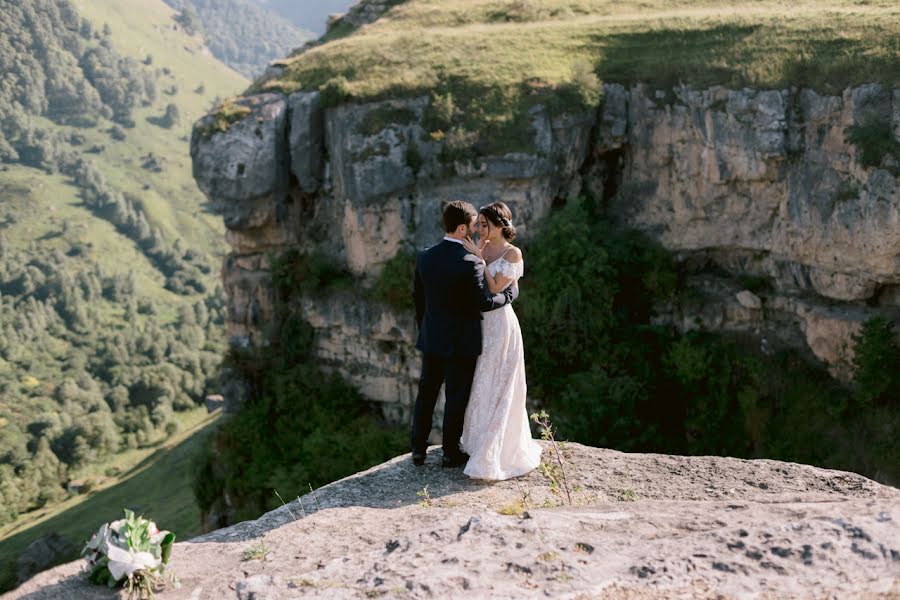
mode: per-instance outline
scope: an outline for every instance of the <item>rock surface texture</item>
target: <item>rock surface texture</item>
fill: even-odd
[[[229,335],[241,347],[262,345],[276,306],[269,259],[290,250],[322,256],[357,278],[351,289],[302,302],[302,316],[317,329],[317,357],[359,386],[371,399],[385,403],[385,412],[403,419],[413,397],[419,368],[413,317],[372,300],[368,290],[391,258],[427,247],[440,238],[439,216],[442,201],[463,197],[477,205],[501,199],[511,206],[519,232],[526,240],[557,201],[587,192],[603,202],[615,223],[642,230],[677,255],[696,294],[679,306],[659,307],[659,320],[679,327],[747,332],[757,337],[764,348],[794,347],[844,380],[852,373],[852,338],[865,320],[877,314],[900,317],[900,195],[898,157],[885,153],[878,164],[862,165],[862,149],[847,139],[854,127],[874,124],[890,128],[900,143],[900,92],[872,84],[846,90],[841,96],[824,96],[810,90],[655,89],[607,84],[599,112],[556,115],[538,105],[528,113],[527,148],[506,154],[457,159],[428,128],[428,96],[323,108],[318,92],[267,93],[238,100],[249,112],[222,132],[209,128],[212,115],[198,122],[192,140],[195,178],[212,203],[223,213],[232,250],[223,266]]]
[[[855,474],[775,461],[623,453],[571,444],[566,449],[570,483],[578,488],[572,506],[558,506],[543,476],[535,471],[517,481],[489,483],[467,479],[459,470],[439,469],[439,452],[430,454],[424,468],[413,467],[408,454],[320,489],[260,518],[176,544],[172,559],[183,586],[158,594],[160,599],[356,598],[389,597],[426,598],[862,598],[900,598],[900,492]],[[74,562],[40,574],[3,598],[39,600],[55,598],[88,599],[115,597],[113,591],[86,583],[78,574],[80,563]],[[245,560],[251,547],[261,559]],[[428,500],[417,494],[427,486]],[[515,507],[525,498],[528,508]]]

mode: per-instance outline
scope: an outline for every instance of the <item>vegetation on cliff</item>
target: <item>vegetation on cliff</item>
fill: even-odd
[[[475,0],[461,3],[412,0],[396,3],[376,22],[277,62],[284,72],[258,81],[251,90],[332,90],[339,82],[343,93],[339,101],[452,93],[460,112],[485,124],[514,120],[523,107],[535,102],[559,101],[568,87],[589,93],[569,95],[569,102],[593,103],[592,83],[584,81],[584,66],[603,81],[642,82],[665,90],[677,85],[776,88],[800,86],[837,94],[849,85],[871,82],[900,84],[900,66],[895,58],[900,52],[900,8],[892,1],[830,0],[823,2],[728,2],[661,0],[650,2],[617,2],[613,0]],[[494,97],[504,98],[499,108],[484,107]]]
[[[879,318],[868,323],[856,339],[856,388],[847,390],[791,352],[764,353],[755,339],[706,333],[679,334],[671,328],[652,325],[652,304],[677,301],[689,293],[667,252],[638,236],[617,232],[583,202],[572,202],[552,215],[526,250],[529,283],[517,306],[523,329],[530,396],[551,413],[563,437],[589,445],[635,451],[773,458],[855,471],[888,483],[900,483],[900,443],[895,433],[900,425],[900,352],[888,322]]]
[[[411,0],[398,3],[376,22],[338,39],[279,61],[285,73],[260,84],[314,90],[336,75],[347,77],[353,98],[366,99],[432,91],[442,82],[452,79],[490,86],[511,86],[531,81],[553,86],[566,82],[576,61],[588,61],[603,80],[644,82],[664,88],[680,82],[700,86],[719,84],[734,88],[800,86],[835,92],[854,84],[877,81],[890,84],[900,81],[900,69],[894,60],[900,43],[897,33],[898,8],[894,2],[839,0],[791,3],[767,2],[683,2],[672,0],[639,3],[608,0],[477,0],[464,3]]]
[[[229,515],[219,524],[228,524],[253,518],[282,504],[279,496],[291,500],[325,484],[369,468],[406,451],[408,443],[406,429],[387,427],[356,389],[336,375],[323,373],[314,363],[300,359],[286,360],[274,350],[252,355],[231,356],[227,364],[255,383],[254,392],[237,414],[223,423],[198,462],[194,488],[196,499],[204,515]],[[296,329],[285,327],[285,336],[297,335]],[[223,504],[226,496],[231,505]]]
[[[248,386],[248,394],[238,413],[224,422],[210,442],[206,453],[198,458],[194,491],[204,516],[218,515],[222,524],[253,518],[282,504],[280,498],[293,499],[311,489],[355,473],[407,451],[406,428],[387,426],[358,391],[335,374],[327,373],[317,366],[311,354],[314,341],[314,329],[299,316],[296,301],[305,296],[321,299],[322,295],[346,288],[353,278],[318,255],[306,256],[294,251],[270,258],[278,308],[276,320],[267,327],[267,347],[242,350],[232,347],[224,364]]]

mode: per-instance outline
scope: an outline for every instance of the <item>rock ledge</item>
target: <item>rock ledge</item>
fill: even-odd
[[[555,502],[542,476],[536,472],[515,482],[488,483],[469,480],[458,470],[440,470],[438,453],[431,454],[425,467],[416,469],[406,455],[324,487],[262,517],[177,544],[172,558],[183,585],[159,594],[159,600],[217,598],[251,599],[404,597],[409,598],[487,597],[622,598],[896,598],[900,597],[900,491],[855,474],[778,461],[624,453],[572,444],[566,450],[578,505],[542,508]],[[3,598],[111,598],[112,591],[89,585],[79,578],[77,561],[40,574]],[[269,552],[264,560],[242,561],[245,549],[262,543]],[[425,507],[417,494],[427,485],[430,500]],[[524,513],[512,507],[525,497],[529,507]]]

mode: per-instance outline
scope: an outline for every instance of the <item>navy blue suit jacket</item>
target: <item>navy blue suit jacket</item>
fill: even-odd
[[[460,243],[443,240],[436,245],[422,252],[417,259],[415,272],[414,293],[417,321],[419,328],[417,348],[425,353],[446,357],[477,357],[481,352],[482,343],[481,330],[481,313],[500,308],[518,297],[518,287],[514,284],[499,294],[492,294],[486,286],[483,263],[463,259],[468,253]]]

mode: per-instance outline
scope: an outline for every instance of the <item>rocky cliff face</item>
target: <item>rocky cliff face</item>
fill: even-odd
[[[458,470],[438,468],[439,452],[431,454],[423,468],[413,466],[408,454],[322,488],[259,518],[175,544],[171,562],[183,585],[159,594],[160,599],[213,599],[364,598],[400,596],[411,598],[600,598],[630,600],[648,598],[897,598],[900,593],[900,492],[855,474],[775,461],[624,453],[570,444],[564,449],[570,485],[578,486],[573,505],[561,506],[540,473],[490,485],[469,479]],[[75,562],[41,573],[4,598],[81,600],[112,597],[112,591],[88,583]]]
[[[766,349],[787,344],[826,364],[835,376],[846,378],[850,372],[852,336],[868,316],[900,313],[900,192],[897,157],[888,152],[866,154],[865,141],[847,141],[852,131],[890,131],[900,142],[900,91],[871,85],[846,90],[842,96],[822,96],[811,90],[654,89],[607,84],[599,112],[557,115],[538,105],[530,111],[527,151],[460,159],[447,152],[448,141],[432,135],[427,125],[428,97],[323,107],[319,93],[261,94],[236,101],[250,110],[223,132],[213,130],[214,115],[197,122],[191,144],[196,182],[223,215],[232,249],[224,264],[223,278],[228,296],[228,330],[234,344],[264,345],[263,328],[274,316],[270,258],[291,249],[324,255],[359,278],[352,291],[301,302],[303,316],[317,329],[317,355],[400,418],[414,395],[418,366],[412,317],[373,301],[367,291],[387,262],[400,251],[424,248],[438,240],[441,202],[461,197],[477,205],[500,199],[510,205],[525,238],[560,200],[586,192],[603,201],[615,222],[644,231],[675,253],[688,273],[694,299],[675,307],[660,307],[660,318],[684,328],[750,331]]]
[[[810,90],[737,91],[720,88],[705,90],[675,89],[670,95],[638,87],[608,86],[595,155],[597,164],[609,164],[609,157],[620,156],[615,191],[609,194],[610,214],[624,224],[644,230],[682,258],[705,292],[703,300],[668,316],[686,328],[742,329],[810,351],[839,377],[849,376],[851,338],[863,320],[877,313],[896,314],[900,304],[900,194],[896,156],[881,156],[877,165],[862,167],[861,147],[846,140],[856,127],[890,127],[896,140],[900,134],[900,91],[870,85],[848,90],[840,97],[824,97]],[[766,294],[741,293],[739,282],[750,277],[762,282]]]

